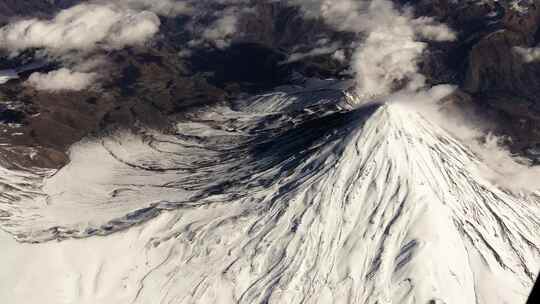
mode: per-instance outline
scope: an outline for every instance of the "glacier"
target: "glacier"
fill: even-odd
[[[379,100],[360,105],[342,89],[343,84],[336,82],[314,87],[286,86],[273,92],[213,106],[188,114],[188,120],[177,123],[175,131],[166,134],[151,130],[115,132],[99,138],[89,138],[71,147],[69,164],[58,171],[1,167],[0,172],[0,270],[0,298],[7,303],[423,303],[437,304],[524,303],[540,268],[540,194],[515,191],[492,184],[478,168],[491,165],[450,134],[410,106]]]

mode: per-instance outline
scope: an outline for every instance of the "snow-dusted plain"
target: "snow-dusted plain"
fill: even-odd
[[[71,163],[58,172],[2,169],[0,173],[0,270],[0,297],[2,303],[408,303],[463,304],[524,303],[540,267],[540,197],[531,193],[516,193],[491,185],[477,169],[486,165],[463,144],[407,106],[398,103],[357,106],[334,84],[313,88],[290,87],[228,105],[216,105],[191,116],[190,122],[179,123],[175,135],[146,131],[136,134],[117,133],[101,139],[89,139],[71,148]]]

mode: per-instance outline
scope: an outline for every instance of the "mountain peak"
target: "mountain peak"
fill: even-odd
[[[308,90],[290,95],[281,93],[258,96],[255,108],[246,111],[218,108],[207,112],[190,124],[179,124],[176,135],[147,134],[114,136],[74,147],[71,152],[71,163],[53,176],[45,179],[41,194],[46,198],[43,204],[23,207],[27,200],[13,201],[3,219],[5,228],[23,241],[38,242],[53,239],[88,238],[93,235],[121,235],[128,247],[136,238],[149,245],[126,251],[127,259],[145,262],[144,278],[134,274],[131,279],[142,281],[135,302],[151,301],[156,287],[167,290],[164,301],[187,295],[192,302],[253,303],[272,301],[292,303],[489,303],[522,299],[533,280],[540,254],[535,227],[539,226],[538,198],[513,196],[492,185],[474,170],[474,165],[480,161],[463,145],[410,108],[400,104],[371,105],[344,111],[331,105],[341,101],[338,97],[321,108],[299,106],[317,96],[316,92]],[[158,248],[168,248],[169,257],[159,257]],[[297,107],[278,107],[290,103],[299,103]],[[274,109],[267,113],[254,111],[265,108]],[[203,281],[205,290],[196,288]],[[208,115],[221,124],[207,120]],[[191,161],[194,152],[199,161]]]

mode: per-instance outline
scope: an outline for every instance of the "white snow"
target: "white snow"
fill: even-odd
[[[518,196],[497,187],[478,174],[481,163],[469,149],[417,113],[399,104],[374,105],[352,110],[341,91],[307,90],[262,95],[229,108],[222,105],[191,117],[193,123],[179,123],[176,135],[165,135],[150,131],[143,134],[119,134],[97,141],[80,142],[71,151],[71,163],[57,173],[3,170],[0,174],[0,226],[6,233],[0,235],[0,299],[7,303],[423,303],[471,304],[524,303],[540,266],[540,199],[532,193]]]

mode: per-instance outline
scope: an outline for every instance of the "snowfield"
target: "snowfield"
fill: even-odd
[[[480,304],[524,303],[540,268],[540,197],[533,193],[517,193],[492,185],[477,168],[487,165],[460,142],[410,108],[396,103],[356,106],[335,86],[312,89],[293,87],[226,105],[215,106],[192,115],[189,122],[179,123],[175,135],[142,130],[139,134],[117,133],[79,143],[71,149],[71,163],[58,172],[2,169],[0,173],[0,245],[0,299],[6,303],[393,303]]]

